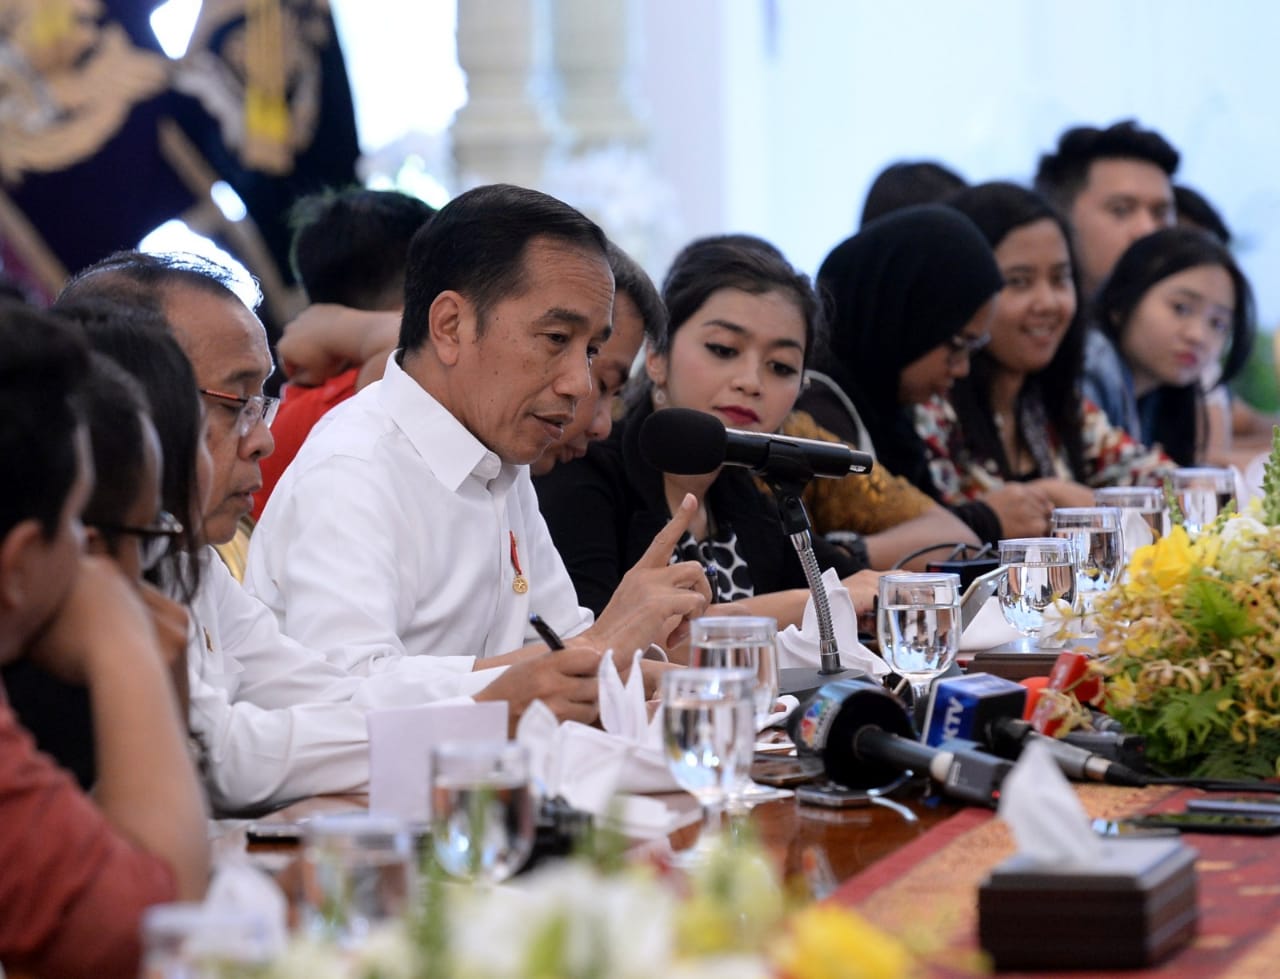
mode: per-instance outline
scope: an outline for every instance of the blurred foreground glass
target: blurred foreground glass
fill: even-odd
[[[411,905],[416,889],[416,862],[412,838],[404,821],[394,816],[365,813],[333,813],[314,816],[304,824],[304,919],[310,931],[349,948],[360,944],[377,924],[401,916]]]
[[[1109,590],[1117,579],[1123,567],[1123,537],[1121,527],[1121,511],[1112,507],[1073,507],[1054,509],[1051,516],[1051,533],[1053,537],[1068,540],[1073,544],[1076,573],[1076,590],[1075,606],[1078,612],[1089,615],[1093,610],[1092,602],[1095,596]]]
[[[702,838],[708,838],[719,829],[721,812],[745,762],[749,768],[755,740],[755,674],[745,669],[689,668],[669,671],[662,674],[662,701],[665,751],[668,768],[679,785],[698,799],[703,815]]]
[[[892,573],[881,576],[878,585],[877,628],[881,655],[891,668],[911,684],[914,705],[923,703],[931,680],[947,670],[955,660],[963,627],[960,614],[961,592],[959,575],[952,573]]]
[[[1168,528],[1168,514],[1163,489],[1156,487],[1106,487],[1095,490],[1095,502],[1097,506],[1113,507],[1121,510],[1121,530],[1124,548],[1124,563],[1128,563],[1137,549],[1153,543],[1164,535]]]
[[[503,881],[518,871],[530,857],[535,835],[535,817],[527,748],[515,742],[453,741],[437,745],[432,752],[432,844],[437,861],[452,876],[491,884]]]
[[[1185,527],[1190,532],[1197,532],[1208,526],[1230,504],[1236,504],[1236,489],[1234,472],[1229,468],[1195,467],[1175,469],[1170,477],[1173,493],[1183,513]]]
[[[1051,537],[1000,540],[998,545],[1000,562],[1007,569],[998,589],[999,604],[1006,621],[1023,635],[1036,639],[1045,625],[1046,611],[1054,608],[1053,614],[1060,618],[1070,617],[1074,605],[1076,586],[1073,544],[1069,541]]]
[[[208,909],[198,903],[173,903],[153,906],[144,912],[141,925],[143,954],[140,979],[222,979],[225,975],[254,974],[270,962],[274,951],[271,945],[270,928],[264,916],[258,911],[223,911]]]
[[[689,667],[745,669],[755,675],[754,706],[757,724],[762,723],[773,711],[779,693],[779,680],[776,643],[777,624],[774,618],[755,616],[715,616],[695,619],[691,625]]]

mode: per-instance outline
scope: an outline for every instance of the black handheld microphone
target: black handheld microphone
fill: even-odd
[[[1008,761],[954,742],[939,750],[917,742],[907,709],[897,698],[876,684],[863,680],[838,680],[826,684],[792,714],[787,727],[800,755],[820,756],[827,776],[834,782],[854,789],[878,789],[890,784],[906,771],[929,775],[946,795],[968,802],[993,807],[998,799],[1000,786],[1012,766]]]
[[[988,674],[970,674],[965,676],[941,679],[933,684],[925,724],[925,743],[937,746],[957,738],[976,741],[1004,758],[1015,758],[1034,739],[1045,745],[1061,771],[1069,778],[1135,787],[1150,784],[1145,776],[1117,762],[1077,746],[1038,733],[1022,716],[1027,690],[1019,684]]]
[[[654,412],[642,425],[639,437],[640,454],[648,464],[665,473],[694,475],[711,472],[724,464],[744,466],[766,477],[774,464],[770,456],[784,449],[788,456],[785,465],[790,466],[798,455],[814,476],[838,478],[854,473],[868,473],[874,464],[872,457],[840,443],[729,429],[714,415],[688,409],[670,408]]]

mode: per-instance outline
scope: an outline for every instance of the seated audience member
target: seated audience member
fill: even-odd
[[[1176,212],[1176,225],[1180,227],[1191,227],[1209,234],[1226,247],[1231,247],[1232,235],[1229,228],[1221,214],[1204,196],[1194,189],[1185,185],[1174,185],[1173,190]]]
[[[876,456],[878,464],[905,478],[936,501],[943,493],[933,482],[923,442],[914,428],[914,406],[949,391],[955,380],[968,374],[970,354],[989,340],[989,324],[1002,280],[989,244],[972,222],[948,206],[924,205],[889,214],[839,245],[823,260],[817,283],[828,297],[831,320],[830,338],[811,375],[812,383],[797,403],[823,427]],[[983,499],[951,506],[952,511],[986,543],[1005,537],[1032,536],[1046,532],[1053,503],[1048,494],[1034,487],[1011,483],[988,492]]]
[[[533,699],[542,699],[560,716],[589,721],[596,717],[596,652],[575,650],[533,658],[504,671],[476,670],[474,656],[384,658],[354,676],[281,633],[271,612],[245,592],[206,545],[230,539],[256,488],[258,459],[270,451],[269,404],[260,389],[271,369],[264,327],[228,286],[229,273],[201,259],[119,253],[81,273],[65,289],[59,304],[99,297],[160,311],[192,363],[159,372],[144,369],[161,358],[160,347],[174,348],[170,336],[139,328],[119,339],[112,353],[147,385],[153,403],[161,403],[151,383],[171,385],[189,399],[200,397],[208,414],[204,441],[212,461],[205,506],[190,498],[165,498],[165,505],[184,525],[200,527],[200,548],[183,559],[201,576],[190,607],[195,624],[187,650],[191,733],[202,754],[207,787],[217,810],[227,812],[253,810],[316,794],[364,791],[369,783],[366,712],[373,708],[413,705],[464,696],[508,702],[513,723]],[[169,453],[165,465],[187,473],[199,470],[195,457]]]
[[[1085,328],[1077,300],[1074,270],[1065,225],[1042,196],[1014,184],[995,182],[969,188],[947,202],[974,222],[992,247],[1005,285],[997,298],[989,344],[972,355],[968,376],[958,379],[947,399],[934,398],[917,408],[916,423],[928,451],[933,480],[947,502],[978,498],[996,486],[1016,480],[1042,489],[1057,506],[1090,506],[1094,487],[1145,481],[1169,461],[1110,425],[1102,411],[1079,395]]]
[[[1131,119],[1101,129],[1085,126],[1069,129],[1061,135],[1055,151],[1040,156],[1034,188],[1048,199],[1070,227],[1086,307],[1125,250],[1134,241],[1157,230],[1173,226],[1177,215],[1171,179],[1179,164],[1179,152],[1156,131],[1142,129]]]
[[[109,559],[83,554],[80,513],[94,486],[93,464],[78,402],[86,383],[113,387],[137,424],[125,423],[140,439],[144,431],[136,391],[90,368],[84,341],[56,317],[15,304],[0,307],[0,444],[10,467],[0,497],[0,663],[11,663],[24,656],[65,681],[84,684],[89,692],[99,779],[92,799],[36,748],[9,708],[0,684],[0,907],[0,968],[48,977],[94,976],[130,978],[138,974],[140,915],[151,903],[200,899],[209,873],[204,804],[187,750],[154,619],[162,603],[148,598]]]
[[[413,196],[394,191],[377,191],[357,187],[346,190],[323,192],[300,199],[291,210],[293,233],[290,250],[290,264],[310,303],[335,305],[357,310],[398,312],[403,306],[404,273],[409,243],[416,231],[435,213],[435,209]],[[263,488],[254,495],[253,520],[258,520],[275,485],[320,416],[381,375],[384,358],[356,364],[351,357],[335,375],[308,389],[291,382],[283,388],[281,405],[271,429],[276,448],[261,464]]]
[[[473,652],[481,665],[510,663],[547,652],[528,619],[535,612],[572,646],[614,650],[625,670],[635,649],[666,643],[684,620],[703,611],[707,585],[698,564],[667,565],[669,551],[640,560],[597,621],[581,606],[537,506],[527,467],[557,440],[594,393],[590,362],[609,335],[614,287],[602,231],[569,206],[536,191],[496,184],[470,191],[451,201],[416,235],[410,248],[400,351],[388,361],[385,377],[339,408],[315,431],[283,478],[252,539],[247,584],[276,614],[284,631],[323,651],[337,664],[355,671],[387,655],[430,659],[449,652]]]
[[[663,286],[669,325],[646,355],[649,384],[607,440],[590,445],[585,458],[563,464],[538,481],[539,500],[556,543],[583,602],[602,607],[631,563],[648,549],[650,540],[691,493],[698,501],[697,512],[674,552],[680,560],[716,567],[713,594],[752,613],[774,616],[782,627],[800,621],[808,594],[803,570],[777,516],[776,507],[744,468],[727,467],[699,476],[675,476],[653,469],[639,455],[640,428],[651,413],[673,406],[712,413],[729,427],[775,432],[791,410],[801,387],[805,362],[820,330],[820,307],[806,277],[795,271],[772,245],[750,236],[736,235],[697,240],[678,254]],[[836,568],[852,591],[857,608],[869,609],[876,589],[876,575],[852,576],[862,568],[849,554],[819,538],[815,543],[821,565]]]
[[[915,205],[941,202],[968,185],[964,179],[948,167],[934,161],[900,161],[887,166],[876,176],[867,193],[860,219],[860,227],[864,227],[872,221],[887,214]]]
[[[1126,400],[1121,416],[1135,419],[1139,428],[1128,433],[1148,445],[1159,445],[1178,465],[1189,466],[1203,461],[1206,435],[1201,378],[1210,365],[1221,364],[1221,382],[1229,381],[1247,361],[1254,337],[1251,288],[1229,250],[1201,231],[1170,227],[1138,240],[1125,252],[1097,296],[1094,313],[1098,331],[1121,361],[1121,376],[1112,379],[1086,360],[1085,394],[1091,398],[1101,384],[1117,385]]]

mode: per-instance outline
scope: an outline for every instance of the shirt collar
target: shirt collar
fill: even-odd
[[[504,483],[512,481],[519,467],[504,464],[499,457],[485,446],[440,403],[403,370],[398,363],[398,352],[388,360],[386,371],[379,387],[379,397],[382,405],[416,451],[446,488],[456,492],[467,477],[474,476],[486,484],[500,476],[505,476]]]

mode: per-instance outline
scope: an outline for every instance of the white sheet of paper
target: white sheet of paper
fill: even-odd
[[[430,820],[430,750],[435,745],[448,740],[506,741],[507,737],[507,706],[505,701],[462,704],[441,704],[374,710],[367,713],[370,759],[370,811],[391,814],[411,822]]]

